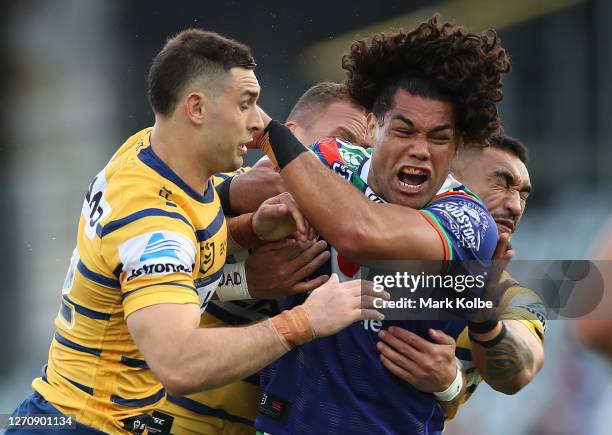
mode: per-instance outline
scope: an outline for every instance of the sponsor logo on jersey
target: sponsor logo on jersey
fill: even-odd
[[[480,207],[469,201],[459,200],[454,201],[444,201],[432,205],[431,208],[437,211],[437,214],[442,216],[448,229],[463,248],[475,250],[480,250],[481,239],[488,228],[489,224],[485,211]]]
[[[174,273],[182,273],[191,274],[193,271],[193,264],[191,267],[187,267],[181,264],[169,263],[154,263],[144,265],[137,269],[131,270],[127,279],[128,283],[129,281],[142,275],[160,275]]]
[[[168,231],[156,231],[139,235],[130,239],[119,246],[119,255],[128,281],[144,275],[161,275],[179,273],[192,274],[195,266],[195,245],[192,240],[179,233]]]
[[[332,165],[332,169],[338,174],[340,175],[348,181],[351,182],[352,178],[353,178],[354,172],[346,165],[338,161],[335,161]]]
[[[166,239],[161,233],[155,233],[150,238],[140,258],[141,261],[166,257],[178,259],[176,252],[180,248],[180,244],[178,241]]]

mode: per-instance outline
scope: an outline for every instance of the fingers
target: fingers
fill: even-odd
[[[411,374],[411,373],[400,367],[389,359],[383,354],[381,353],[380,357],[383,364],[388,370],[396,376],[414,385],[416,382],[415,378]]]
[[[295,257],[288,265],[288,269],[293,273],[307,266],[318,255],[327,247],[327,243],[324,241],[320,241],[315,243],[309,242],[297,242],[296,245],[305,247],[298,256]],[[308,276],[311,272],[295,279],[296,282]],[[327,255],[325,261],[329,259],[330,253],[326,251]],[[313,271],[319,267],[317,266]]]
[[[454,338],[444,333],[443,331],[429,328],[429,334],[435,344],[436,343],[446,345],[455,345],[455,341]]]
[[[389,347],[395,351],[414,361],[418,361],[422,360],[423,355],[417,348],[410,343],[399,338],[388,331],[379,331],[378,337]]]
[[[326,274],[321,276],[315,279],[294,284],[291,288],[291,293],[295,294],[304,293],[312,290],[324,284],[329,278]]]
[[[414,373],[419,367],[408,357],[398,352],[397,350],[383,342],[378,342],[376,346],[382,356],[383,356],[403,370]]]
[[[424,339],[418,335],[400,327],[392,326],[382,335],[386,335],[389,334],[393,336],[392,338],[399,340],[393,343],[403,343],[415,349],[420,352],[426,352],[431,351],[432,345],[429,341]]]
[[[507,251],[509,240],[509,235],[505,233],[499,234],[499,238],[493,256],[493,260],[497,260],[501,259],[502,255]]]
[[[293,285],[298,282],[303,280],[314,273],[316,271],[324,264],[328,261],[331,255],[329,251],[324,251],[316,257],[311,261],[307,263],[303,266],[298,271],[293,274],[290,285]]]

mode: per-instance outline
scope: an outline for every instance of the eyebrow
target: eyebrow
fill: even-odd
[[[251,98],[256,98],[259,96],[259,92],[257,92],[249,90],[245,90],[241,95],[241,97],[247,96]]]
[[[409,126],[414,127],[414,123],[408,118],[402,115],[398,114],[397,114],[393,116],[392,120],[399,120],[403,122]],[[434,127],[427,133],[433,133],[448,129],[452,129],[452,126],[448,124],[445,124]]]
[[[511,172],[506,169],[498,169],[494,172],[494,176],[500,178],[504,179],[505,182],[509,185],[515,184],[516,182],[515,178],[512,174]],[[530,194],[532,193],[532,187],[529,183],[526,186],[521,189],[520,188],[520,192],[524,192]]]

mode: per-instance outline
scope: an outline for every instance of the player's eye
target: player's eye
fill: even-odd
[[[449,142],[450,141],[450,137],[444,136],[435,136],[431,138],[432,142],[436,143],[437,144],[445,144]]]

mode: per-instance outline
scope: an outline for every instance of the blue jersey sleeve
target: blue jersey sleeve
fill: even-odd
[[[483,204],[467,194],[461,193],[452,193],[441,196],[420,211],[439,233],[445,246],[446,260],[472,261],[470,260],[486,261],[491,260],[498,240],[497,228],[493,219]]]

